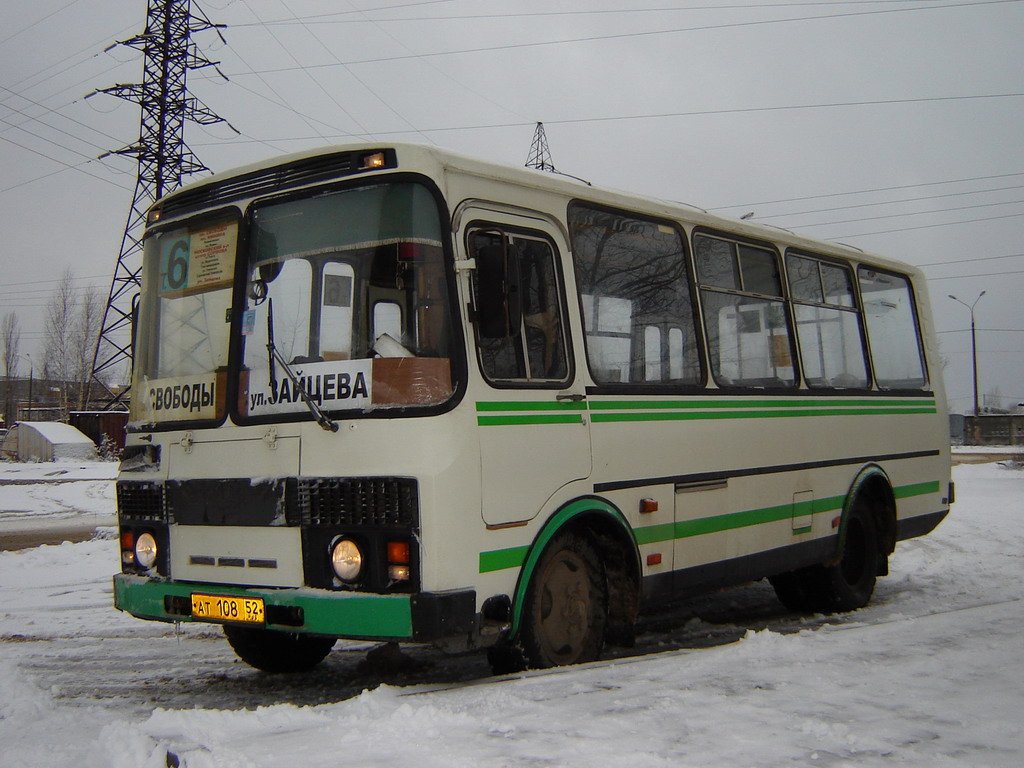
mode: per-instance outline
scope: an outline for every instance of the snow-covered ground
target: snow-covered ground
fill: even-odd
[[[48,462],[0,462],[0,537],[9,532],[76,525],[116,526],[113,478],[117,477],[117,462],[59,460]]]
[[[111,609],[110,576],[117,567],[116,541],[105,539],[0,554],[0,766],[121,768],[241,768],[247,766],[757,766],[1021,766],[1024,760],[1024,471],[987,464],[955,467],[958,500],[950,517],[929,537],[901,543],[870,607],[849,616],[798,618],[773,607],[768,622],[757,609],[731,614],[734,642],[698,649],[701,638],[725,631],[710,620],[693,618],[675,633],[693,639],[667,651],[499,680],[483,677],[455,684],[405,684],[400,676],[347,699],[361,647],[342,644],[316,672],[291,678],[266,676],[237,662],[214,627],[173,627],[134,620]],[[94,479],[57,484],[0,485],[0,510],[79,508],[112,514],[111,492],[91,490]],[[771,603],[771,589],[759,585],[716,595],[719,605]],[[449,661],[472,671],[483,668],[477,656]]]

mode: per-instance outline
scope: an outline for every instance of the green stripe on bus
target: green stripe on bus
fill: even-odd
[[[582,424],[584,412],[589,409],[594,423],[753,419],[845,416],[936,414],[935,400],[921,399],[861,399],[825,402],[819,399],[761,399],[741,401],[716,399],[645,401],[484,401],[476,403],[478,426]]]
[[[521,546],[512,548],[485,552],[481,552],[479,556],[479,572],[484,573],[507,569],[520,567],[524,562],[529,550],[529,546]]]
[[[787,504],[685,521],[634,528],[633,532],[638,545],[653,544],[776,522],[802,516],[842,510],[846,500],[845,494],[794,504]],[[480,573],[521,567],[529,550],[529,545],[479,553]],[[942,485],[937,481],[933,481],[896,487],[893,494],[899,499],[939,492]],[[807,533],[810,528],[800,528],[793,533]]]
[[[582,424],[583,416],[580,412],[586,410],[586,403],[582,401],[553,402],[549,401],[538,402],[534,401],[485,401],[476,403],[478,426],[536,425],[541,424]]]
[[[582,424],[583,418],[581,414],[512,414],[508,415],[477,415],[478,426],[534,425],[539,424]]]
[[[939,492],[941,487],[940,482],[935,481],[898,487],[894,489],[895,498],[899,499]]]
[[[899,415],[932,414],[936,413],[935,408],[860,408],[840,409],[818,408],[799,410],[732,411],[688,411],[593,413],[592,418],[595,423],[694,420],[715,420],[738,419],[818,417],[858,415]]]
[[[587,405],[585,401],[482,401],[476,403],[476,411],[481,412],[530,411],[565,411],[586,410]]]
[[[740,400],[708,399],[678,401],[656,400],[634,401],[590,401],[589,406],[590,410],[692,409],[729,409],[733,410],[750,409],[822,408],[837,409],[855,406],[866,407],[935,407],[935,399],[859,399],[824,401],[820,399],[802,399],[790,400],[776,398],[772,399]]]

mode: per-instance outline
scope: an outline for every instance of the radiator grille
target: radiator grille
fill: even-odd
[[[147,482],[117,482],[116,487],[117,505],[119,518],[123,520],[157,522],[167,522],[167,516],[163,484]]]
[[[298,481],[298,514],[301,524],[309,526],[398,526],[413,528],[418,527],[418,487],[414,478],[303,478]]]

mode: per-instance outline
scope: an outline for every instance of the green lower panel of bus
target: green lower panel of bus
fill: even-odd
[[[360,639],[427,641],[469,633],[475,624],[475,593],[471,591],[390,595],[331,592],[307,589],[262,589],[162,581],[118,573],[113,579],[115,607],[139,618],[163,621],[217,621],[196,615],[194,596],[198,595],[209,600],[237,598],[259,604],[258,625],[285,631]],[[252,623],[240,619],[237,623]]]

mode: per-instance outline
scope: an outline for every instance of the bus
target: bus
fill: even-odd
[[[484,648],[495,671],[597,660],[606,645],[630,645],[641,611],[714,589],[768,578],[782,603],[792,611],[845,612],[865,606],[899,541],[929,533],[947,514],[953,498],[945,401],[925,281],[918,269],[850,247],[713,215],[698,208],[609,191],[540,171],[495,165],[427,146],[358,144],[306,152],[212,176],[163,197],[148,213],[134,334],[129,429],[116,486],[122,572],[114,576],[115,606],[143,620],[217,623],[242,661],[267,672],[310,671],[340,639],[433,644],[449,652]]]

